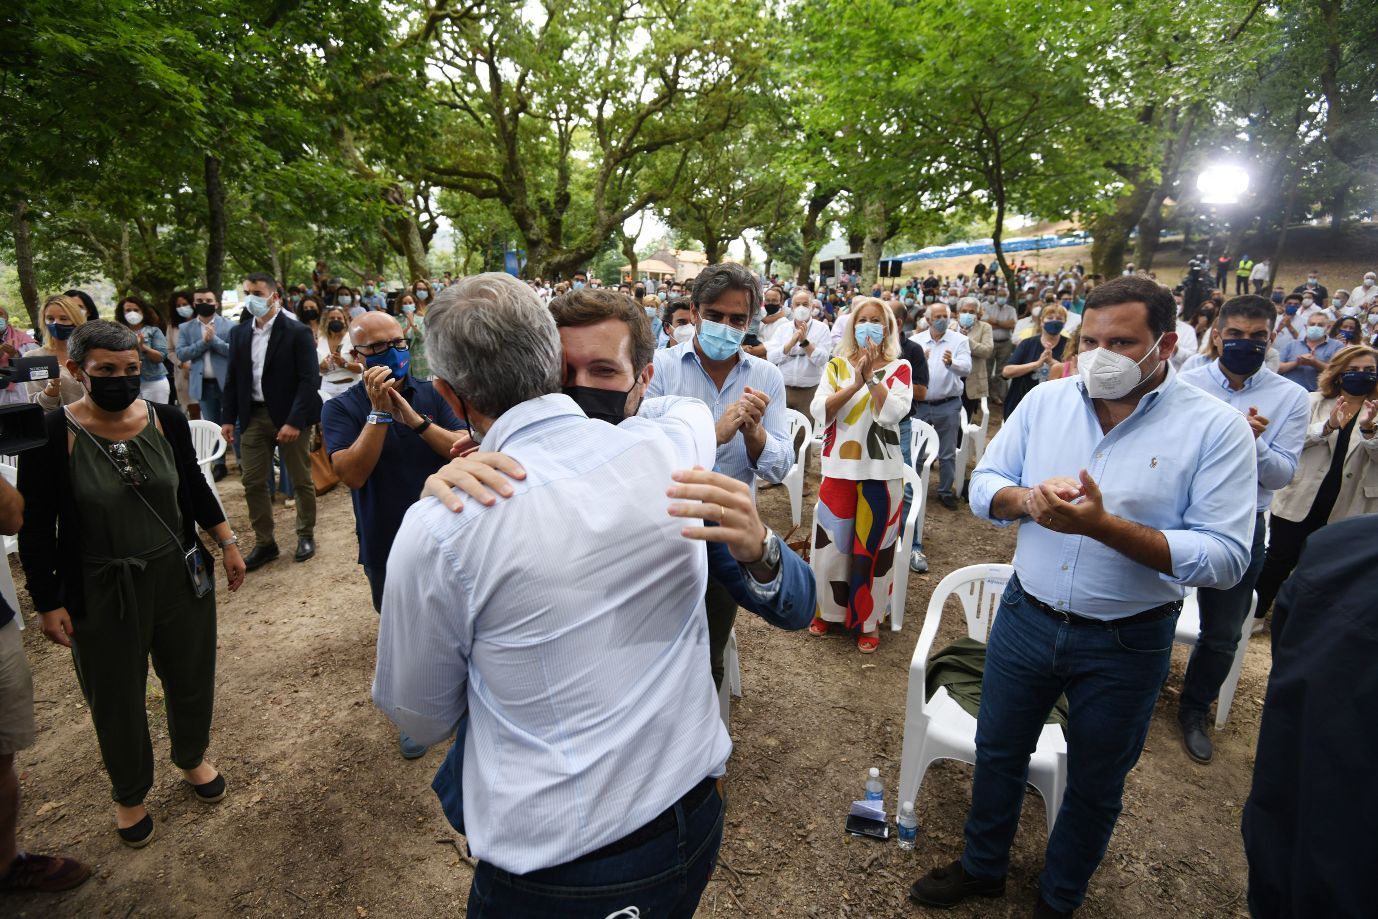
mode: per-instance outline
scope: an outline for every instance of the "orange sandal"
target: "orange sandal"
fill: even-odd
[[[874,634],[863,634],[858,637],[857,642],[858,651],[864,654],[870,654],[875,652],[879,646],[878,633]]]
[[[829,625],[826,621],[819,617],[815,617],[810,623],[807,628],[809,634],[816,636],[823,636],[827,634],[829,629]]]

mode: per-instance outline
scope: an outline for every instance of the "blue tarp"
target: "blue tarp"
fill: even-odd
[[[882,262],[890,261],[904,263],[943,258],[990,255],[995,254],[991,239],[986,241],[956,243],[944,246],[927,247],[917,252],[886,258]],[[1020,237],[1002,241],[1002,250],[1006,253],[1084,245],[1091,241],[1090,234],[1079,233],[1064,236]]]

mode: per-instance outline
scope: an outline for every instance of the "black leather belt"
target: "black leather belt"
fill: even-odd
[[[958,396],[952,396],[936,400],[925,400],[925,404],[931,406],[937,406],[945,404],[959,398]]]
[[[571,861],[571,865],[612,856],[631,850],[660,835],[674,829],[677,825],[673,805],[645,825],[624,837]],[[706,800],[716,788],[717,779],[708,776],[682,796],[678,802],[686,813],[695,809]]]
[[[1020,583],[1019,588],[1028,602],[1049,617],[1064,623],[1082,626],[1114,627],[1152,622],[1178,615],[1182,607],[1182,601],[1173,601],[1133,615],[1108,620],[1083,616],[1069,611],[1060,610],[1038,599],[1023,589]]]

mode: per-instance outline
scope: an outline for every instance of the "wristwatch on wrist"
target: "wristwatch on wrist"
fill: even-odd
[[[393,423],[393,417],[390,413],[378,411],[371,411],[367,417],[367,423],[372,424],[389,424]]]
[[[878,385],[884,378],[884,369],[878,370],[873,373],[870,379],[870,385]]]
[[[753,579],[762,584],[768,583],[775,578],[780,568],[781,554],[780,540],[769,527],[764,527],[765,535],[762,544],[762,557],[757,561],[745,566]]]
[[[433,421],[430,416],[424,414],[421,416],[423,420],[421,424],[413,428],[413,431],[418,434],[422,434],[432,425]]]
[[[233,534],[227,539],[218,543],[222,550],[232,545],[237,545],[239,541],[236,535]]]

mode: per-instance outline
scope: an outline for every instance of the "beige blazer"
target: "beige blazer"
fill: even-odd
[[[1275,492],[1270,512],[1283,519],[1296,522],[1304,520],[1310,511],[1320,486],[1330,467],[1340,432],[1324,435],[1324,426],[1336,402],[1336,398],[1323,396],[1319,391],[1310,394],[1310,415],[1305,442],[1293,480],[1286,487]],[[1378,435],[1364,439],[1356,424],[1352,431],[1343,468],[1340,492],[1328,521],[1333,522],[1358,515],[1378,512]]]
[[[965,382],[965,394],[967,399],[978,400],[989,395],[989,362],[994,350],[993,329],[986,321],[978,319],[967,333],[971,350],[972,368]],[[956,325],[955,318],[952,324]]]

